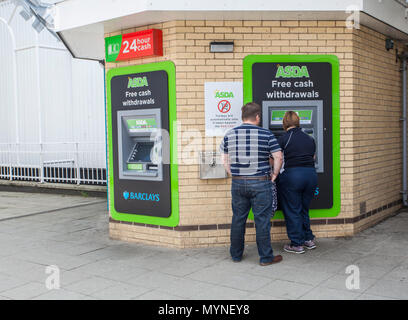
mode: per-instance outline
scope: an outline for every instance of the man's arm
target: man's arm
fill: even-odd
[[[228,139],[226,134],[221,142],[220,147],[221,159],[224,167],[228,174],[231,175],[230,160],[228,152]]]
[[[221,156],[223,164],[225,169],[228,173],[230,175],[232,175],[230,165],[230,159],[228,154],[226,153],[222,153]]]
[[[282,144],[283,146],[283,137],[280,137],[277,141],[273,134],[269,140],[269,144],[271,155],[270,159],[270,163],[274,165],[273,166],[274,171],[272,174],[271,181],[274,182],[279,174],[283,163],[283,154],[281,150],[283,149]]]
[[[281,151],[276,151],[278,152],[273,152],[272,155],[274,167],[274,171],[272,174],[271,181],[274,182],[279,174],[282,166],[283,160],[283,155]]]

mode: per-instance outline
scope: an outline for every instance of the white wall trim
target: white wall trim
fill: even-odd
[[[269,11],[274,12],[335,11],[345,12],[351,6],[363,8],[363,0],[291,0],[280,1],[262,0],[208,0],[204,2],[193,0],[189,1],[181,0],[146,0],[142,1],[128,0],[122,0],[119,2],[115,0],[67,0],[55,5],[54,14],[55,30],[58,32],[87,25],[93,24],[136,14],[156,12],[165,12],[182,16],[194,14],[198,14],[197,19],[205,19],[209,12],[221,14],[225,17],[229,15],[241,12],[242,14],[241,18],[245,20],[245,14],[252,13],[262,14]]]

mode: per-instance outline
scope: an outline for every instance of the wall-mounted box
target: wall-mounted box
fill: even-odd
[[[200,152],[200,179],[221,179],[227,177],[227,173],[223,165],[221,155],[219,152]]]

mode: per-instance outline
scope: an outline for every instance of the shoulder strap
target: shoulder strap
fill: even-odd
[[[285,150],[289,143],[292,137],[293,133],[293,130],[290,134],[289,138],[283,149]]]

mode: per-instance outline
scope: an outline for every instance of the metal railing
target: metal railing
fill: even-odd
[[[23,181],[30,181],[42,183],[62,183],[79,184],[106,185],[106,159],[105,144],[97,142],[93,143],[63,142],[64,143],[19,144],[15,143],[11,144],[0,143],[0,179]]]
[[[408,7],[408,3],[407,0],[393,0],[395,1],[402,5],[403,6],[407,8]]]

